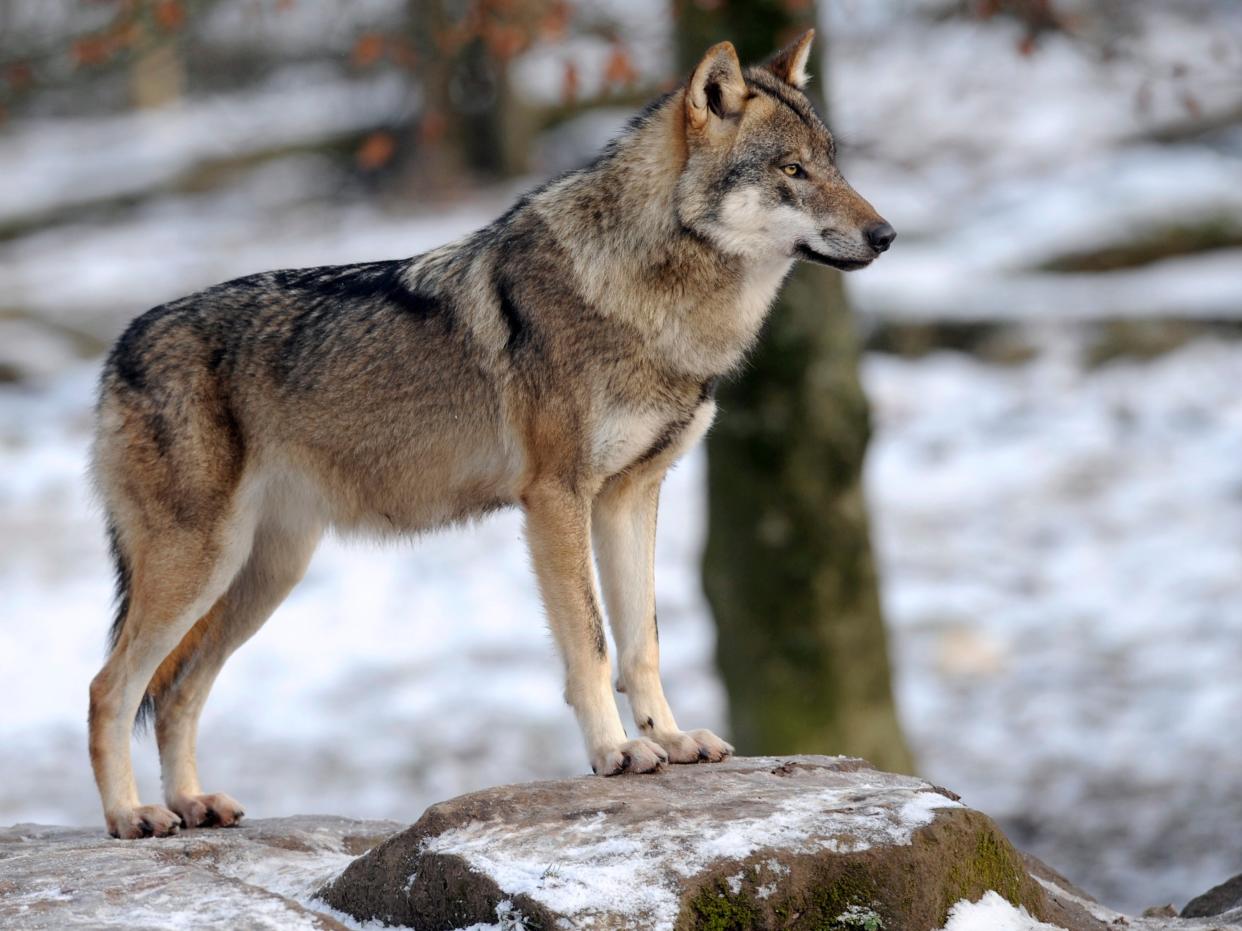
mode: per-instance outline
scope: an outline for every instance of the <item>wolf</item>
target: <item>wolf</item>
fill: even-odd
[[[813,32],[806,33],[761,65],[744,70],[728,41],[710,48],[682,86],[652,102],[594,162],[530,192],[490,226],[416,258],[255,274],[155,308],[135,319],[110,351],[101,380],[92,462],[116,566],[118,603],[107,660],[90,685],[89,751],[108,830],[114,837],[166,836],[186,827],[234,825],[245,812],[228,794],[203,792],[196,769],[196,727],[211,685],[228,657],[261,626],[299,580],[326,530],[407,536],[519,506],[541,595],[566,673],[565,699],[577,716],[593,772],[603,776],[656,771],[667,764],[722,760],[733,748],[709,730],[681,730],[662,690],[653,581],[657,506],[662,477],[713,422],[715,385],[741,363],[790,267],[799,259],[847,270],[865,267],[890,246],[896,233],[837,170],[834,139],[803,92]],[[152,714],[160,758],[164,805],[141,805],[130,760],[130,730]],[[628,694],[639,736],[628,737],[612,693],[611,666],[592,554],[618,655],[616,689]]]

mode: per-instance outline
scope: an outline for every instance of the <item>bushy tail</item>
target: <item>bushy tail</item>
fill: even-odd
[[[116,610],[108,635],[108,653],[111,654],[117,646],[129,612],[132,577],[130,563],[120,541],[119,532],[114,520],[109,517],[107,524],[109,546],[114,568]],[[153,717],[155,709],[154,696],[149,692],[144,695],[135,718],[134,727],[135,731],[145,731]]]

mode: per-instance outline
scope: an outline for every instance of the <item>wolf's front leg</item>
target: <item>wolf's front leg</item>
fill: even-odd
[[[639,730],[662,746],[674,763],[718,762],[733,753],[733,747],[706,729],[685,732],[679,729],[664,694],[659,671],[659,652],[654,590],[654,555],[660,478],[643,477],[615,479],[596,499],[593,516],[593,535],[608,612],[619,654],[619,688],[627,692]]]
[[[599,775],[654,771],[668,762],[668,756],[658,743],[646,738],[628,740],[611,690],[608,651],[590,560],[590,502],[562,488],[542,486],[528,491],[524,498],[527,537],[534,566],[551,625],[566,666],[566,700],[574,709],[585,738],[593,770]]]

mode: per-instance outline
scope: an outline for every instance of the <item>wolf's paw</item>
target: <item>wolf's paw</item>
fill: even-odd
[[[639,738],[621,744],[615,747],[593,753],[591,759],[593,772],[601,776],[611,776],[623,773],[645,773],[657,771],[665,766],[669,761],[668,754],[655,741],[645,738]]]
[[[654,738],[667,752],[670,759],[673,763],[719,762],[733,754],[734,748],[706,728],[687,732],[677,731],[667,734],[657,733]]]
[[[205,827],[233,827],[243,818],[245,813],[240,803],[223,793],[184,795],[170,800],[170,807],[181,816],[186,827],[192,828]]]
[[[147,837],[164,837],[176,834],[182,826],[181,816],[160,805],[145,805],[109,814],[106,819],[109,833],[112,837],[126,840]]]

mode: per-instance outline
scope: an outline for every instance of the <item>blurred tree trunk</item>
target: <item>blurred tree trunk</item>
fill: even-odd
[[[708,440],[709,527],[703,582],[718,625],[718,659],[731,705],[732,737],[741,753],[837,753],[863,756],[881,768],[909,772],[913,765],[894,710],[886,639],[860,475],[870,431],[869,409],[858,378],[858,344],[839,272],[801,263],[787,281],[758,346],[741,378],[720,388],[720,414]],[[726,39],[733,41],[744,64],[758,63],[816,21],[813,4],[802,7],[765,0],[730,0],[709,6],[696,0],[675,0],[680,65],[687,74],[710,44]]]
[[[179,99],[183,94],[185,82],[185,68],[177,42],[173,40],[167,40],[148,48],[135,57],[129,67],[128,78],[129,95],[131,104],[135,109],[149,109],[165,106]]]
[[[513,90],[507,61],[496,56],[481,35],[460,36],[465,31],[461,17],[469,8],[449,0],[407,0],[407,34],[417,56],[416,72],[424,94],[422,114],[416,126],[412,158],[405,174],[412,190],[421,195],[443,195],[476,180],[488,181],[525,173],[532,129],[532,115]]]

